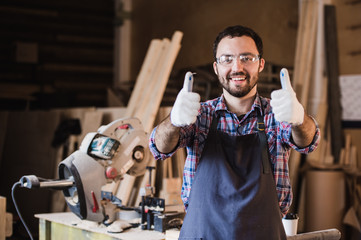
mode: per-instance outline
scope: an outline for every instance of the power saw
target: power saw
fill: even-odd
[[[58,165],[59,180],[43,180],[33,175],[23,176],[20,180],[21,185],[28,188],[45,187],[58,189],[62,190],[67,204],[71,211],[77,215],[81,219],[99,222],[103,222],[107,221],[111,223],[115,217],[114,209],[123,206],[120,196],[120,183],[125,173],[134,176],[139,176],[144,174],[150,158],[150,153],[148,147],[148,141],[149,135],[145,132],[141,123],[137,118],[124,118],[112,122],[107,125],[102,126],[95,132],[88,133],[84,138],[78,150],[70,155]]]

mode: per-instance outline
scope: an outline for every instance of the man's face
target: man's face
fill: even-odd
[[[256,45],[253,39],[247,36],[243,36],[241,37],[236,37],[232,38],[228,37],[224,38],[220,41],[217,49],[217,53],[216,57],[218,58],[224,55],[229,55],[236,56],[230,64],[223,64],[214,62],[213,66],[216,74],[224,90],[234,97],[243,97],[247,95],[252,89],[256,89],[256,85],[258,81],[258,74],[263,70],[264,66],[264,59],[259,59],[253,62],[244,63],[240,61],[239,55],[244,54],[248,56],[257,56],[259,53],[257,49]]]

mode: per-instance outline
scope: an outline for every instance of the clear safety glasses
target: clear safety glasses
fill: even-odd
[[[250,54],[229,55],[222,55],[218,58],[216,58],[216,62],[221,65],[224,66],[229,66],[233,65],[234,61],[238,58],[242,64],[246,65],[250,65],[254,63],[260,59],[260,57],[261,56],[252,54],[248,53]]]

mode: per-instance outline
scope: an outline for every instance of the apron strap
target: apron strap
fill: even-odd
[[[267,138],[266,132],[265,130],[266,128],[263,121],[264,111],[261,98],[259,98],[259,100],[261,104],[261,114],[257,114],[257,121],[258,135],[259,135],[262,152],[262,157],[263,173],[266,174],[270,173],[271,171],[271,165],[270,161],[271,161],[269,154]]]
[[[265,130],[265,126],[263,118],[264,114],[263,115],[264,111],[261,99],[260,97],[261,109],[261,114],[257,114],[257,120],[258,118],[257,125],[258,131],[259,133],[260,141],[262,152],[262,159],[263,169],[263,173],[266,174],[270,173],[270,161],[268,145],[267,138]]]
[[[260,141],[262,152],[262,153],[263,173],[266,174],[270,173],[270,161],[268,147],[267,137],[265,131],[265,126],[263,121],[263,117],[258,117],[258,126]]]

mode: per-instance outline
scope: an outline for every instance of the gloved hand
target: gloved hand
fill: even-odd
[[[185,126],[195,123],[198,113],[199,108],[200,110],[200,94],[192,92],[193,76],[192,72],[187,72],[184,80],[184,84],[182,89],[178,94],[170,115],[172,125],[179,127]]]
[[[282,121],[287,122],[295,126],[303,124],[304,119],[304,109],[297,99],[296,94],[292,88],[289,76],[287,69],[283,68],[280,73],[282,89],[276,90],[271,93],[271,99],[270,104],[272,108],[276,120],[280,122]]]

